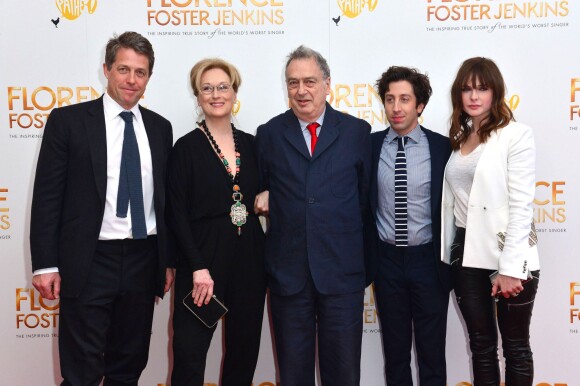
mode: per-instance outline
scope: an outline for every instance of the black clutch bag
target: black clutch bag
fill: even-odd
[[[190,291],[183,300],[183,304],[206,326],[210,328],[214,327],[217,323],[228,311],[228,310],[223,303],[219,301],[214,294],[208,304],[202,304],[201,307],[194,303],[192,296],[192,291]]]

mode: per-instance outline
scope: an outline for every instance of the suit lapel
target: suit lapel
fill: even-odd
[[[104,115],[103,100],[102,96],[94,101],[87,111],[84,122],[87,134],[88,142],[97,190],[101,202],[105,201],[107,178],[107,157],[106,134],[106,127]]]
[[[438,149],[436,145],[431,131],[423,127],[420,128],[425,132],[428,141],[430,154],[431,164],[431,212],[432,218],[436,218],[437,203],[441,201],[441,191],[444,169],[446,163],[443,159],[444,155],[442,149]]]
[[[339,119],[337,112],[327,103],[325,112],[323,125],[321,129],[319,137],[316,145],[314,154],[312,156],[312,160],[314,160],[321,156],[322,153],[329,148],[334,141],[338,138],[339,134]]]
[[[308,150],[303,134],[301,130],[299,122],[297,118],[292,111],[293,110],[288,110],[285,115],[286,115],[285,120],[286,126],[283,132],[284,137],[290,144],[293,147],[305,158],[310,159],[311,157]]]
[[[378,205],[378,167],[382,145],[387,134],[390,128],[388,128],[376,134],[371,137],[372,141],[372,161],[371,180],[370,197],[370,201],[371,209],[373,217],[376,217],[376,213]]]
[[[157,166],[162,164],[163,157],[162,150],[163,139],[160,136],[161,131],[155,129],[155,124],[148,110],[140,106],[139,106],[148,139],[149,146],[151,154],[153,174],[154,195],[161,190],[158,184],[163,180],[159,174],[162,171]]]
[[[303,156],[309,160],[313,161],[322,155],[322,153],[329,148],[338,137],[340,132],[339,127],[340,121],[337,113],[327,102],[323,125],[316,146],[314,154],[311,156],[308,150],[298,119],[290,109],[286,113],[286,127],[284,131],[284,135],[287,141]]]

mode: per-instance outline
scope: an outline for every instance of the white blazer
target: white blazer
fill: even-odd
[[[530,271],[539,270],[539,258],[536,243],[537,239],[533,219],[533,209],[532,204],[535,192],[535,145],[531,128],[516,122],[510,122],[506,127],[494,131],[488,139],[475,170],[474,178],[468,202],[467,217],[463,266],[468,267],[499,270],[500,274],[523,279],[527,278]],[[454,197],[446,178],[444,178],[442,204],[442,262],[450,263],[450,253],[456,230],[454,214]]]

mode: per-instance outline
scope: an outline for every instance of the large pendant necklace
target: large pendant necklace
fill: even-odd
[[[241,234],[241,226],[245,224],[247,219],[248,213],[246,206],[242,203],[243,195],[240,190],[239,181],[241,162],[239,150],[239,143],[237,130],[233,124],[231,124],[234,143],[234,147],[236,160],[236,175],[232,175],[232,170],[227,160],[222,153],[220,148],[207,127],[205,120],[202,120],[201,126],[224,166],[233,184],[233,189],[232,198],[234,203],[231,207],[230,215],[232,224],[237,225],[237,233],[239,237]]]

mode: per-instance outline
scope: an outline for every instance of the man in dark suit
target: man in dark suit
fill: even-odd
[[[126,32],[109,41],[106,48],[104,74],[108,80],[106,93],[97,100],[53,110],[47,121],[37,166],[32,205],[30,237],[34,287],[47,299],[60,298],[59,352],[63,385],[98,385],[104,376],[104,385],[137,385],[139,377],[147,362],[155,296],[161,296],[169,290],[174,276],[164,220],[166,160],[172,145],[171,123],[159,115],[138,105],[153,71],[154,53],[149,40],[134,32]]]
[[[410,365],[412,344],[414,333],[420,384],[424,386],[446,386],[445,338],[449,292],[452,286],[449,267],[440,261],[441,197],[444,169],[451,152],[449,139],[420,126],[418,121],[432,93],[428,77],[411,68],[391,66],[376,83],[391,127],[371,135],[373,162],[370,199],[371,212],[368,255],[367,268],[367,283],[374,282],[382,335],[387,385],[405,386],[413,384]]]
[[[315,384],[315,350],[318,349],[320,374],[323,385],[358,385],[360,381],[360,364],[365,276],[363,249],[362,210],[365,206],[370,175],[370,126],[366,122],[334,110],[325,100],[330,91],[330,72],[326,60],[317,52],[302,46],[289,55],[285,72],[288,95],[291,109],[258,128],[256,139],[259,164],[264,190],[269,191],[269,206],[270,226],[265,253],[266,268],[269,275],[270,299],[281,384],[285,386],[306,386]],[[264,200],[268,192],[257,198],[258,210],[268,210]]]

